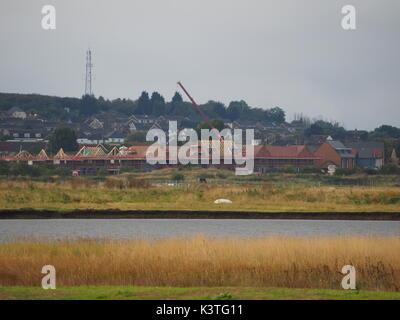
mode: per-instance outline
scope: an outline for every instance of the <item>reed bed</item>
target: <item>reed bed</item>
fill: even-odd
[[[344,265],[351,264],[357,269],[357,288],[367,290],[400,291],[400,237],[306,237],[230,238],[210,238],[200,235],[188,238],[120,240],[92,240],[94,239],[22,241],[0,244],[0,286],[40,286],[42,277],[41,270],[42,266],[50,264],[57,269],[57,286],[73,286],[96,285],[197,287],[202,286],[238,286],[341,289],[340,284],[343,276],[340,272]]]

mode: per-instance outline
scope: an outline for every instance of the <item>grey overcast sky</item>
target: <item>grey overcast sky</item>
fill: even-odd
[[[94,75],[93,92],[111,100],[118,97],[136,99],[143,90],[160,92],[168,101],[177,89],[176,81],[181,80],[200,103],[215,99],[226,104],[233,100],[244,99],[250,106],[266,108],[280,106],[286,111],[290,121],[295,113],[302,113],[311,117],[337,120],[348,129],[372,129],[382,124],[400,126],[400,0],[142,0],[0,0],[0,92],[35,93],[62,96],[82,96],[84,89],[85,52],[89,46],[93,51]],[[344,31],[341,26],[341,8],[347,4],[355,5],[357,16],[357,31]],[[41,28],[42,6],[48,4],[55,5],[57,30],[46,31]]]

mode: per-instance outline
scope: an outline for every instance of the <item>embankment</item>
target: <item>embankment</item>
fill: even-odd
[[[275,212],[229,211],[196,211],[178,210],[174,211],[140,210],[129,211],[115,210],[81,210],[65,211],[37,210],[29,209],[5,210],[0,210],[0,219],[293,219],[316,220],[373,220],[400,221],[400,212]]]

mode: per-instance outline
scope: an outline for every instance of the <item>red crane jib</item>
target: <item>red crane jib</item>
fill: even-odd
[[[183,83],[179,82],[177,83],[187,96],[200,114],[204,120],[210,127],[211,129],[215,129],[215,128],[212,123],[207,116],[202,110],[198,104],[195,101],[182,84]],[[223,139],[219,133],[218,131],[218,136],[221,141],[223,141]]]

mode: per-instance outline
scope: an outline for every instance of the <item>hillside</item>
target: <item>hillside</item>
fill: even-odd
[[[80,98],[58,97],[34,94],[26,94],[0,93],[0,112],[5,112],[13,107],[17,107],[29,114],[36,115],[47,120],[64,120],[79,121],[93,115],[106,114],[121,116],[138,115],[182,117],[186,117],[195,122],[203,121],[201,117],[189,102],[185,102],[180,94],[177,91],[170,101],[166,101],[158,92],[153,92],[150,96],[147,92],[143,91],[140,97],[136,100],[126,99],[121,99],[109,100],[102,97],[86,96]],[[232,101],[227,107],[222,103],[210,100],[206,103],[201,105],[202,110],[211,118],[242,122],[281,123],[285,122],[285,113],[280,107],[275,107],[267,109],[263,108],[255,108],[250,106],[244,101]]]

